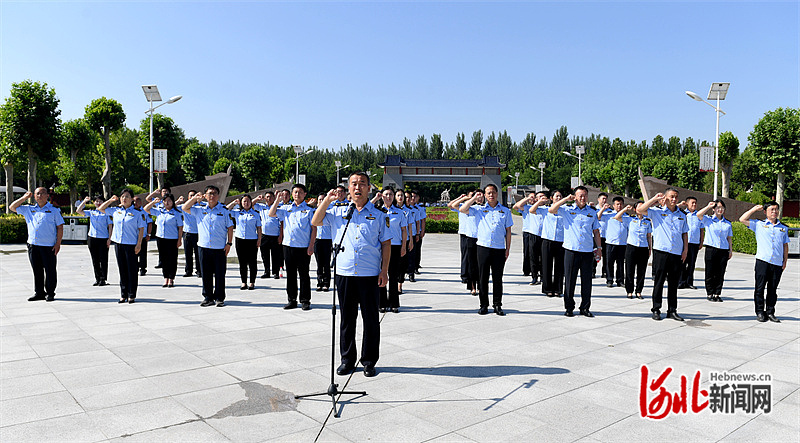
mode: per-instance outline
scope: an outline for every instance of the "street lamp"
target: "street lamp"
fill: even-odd
[[[341,161],[337,160],[335,162],[337,178],[336,183],[337,187],[340,183],[340,177],[339,173],[341,169],[344,169],[350,166],[349,164],[347,165],[342,166]]]
[[[540,189],[543,188],[543,171],[546,166],[546,162],[540,162],[538,165],[538,169],[537,167],[529,166],[530,168],[534,170],[538,170],[540,173]]]
[[[578,155],[576,156],[567,151],[563,151],[564,154],[574,158],[578,158],[579,162],[579,174],[578,181],[579,185],[583,185],[582,178],[582,156],[585,152],[585,147],[582,145],[578,145],[574,147]]]
[[[158,102],[162,101],[160,94],[156,85],[143,85],[142,88],[146,98],[150,105],[150,108],[145,113],[150,115],[150,128],[149,151],[149,192],[152,193],[153,189],[154,162],[153,159],[153,115],[155,110],[164,105],[174,103],[181,99],[181,95],[174,96],[166,102],[154,107],[152,102]]]
[[[296,168],[295,183],[299,183],[299,158],[310,153],[315,149],[311,148],[304,152],[302,147],[298,145],[293,145],[291,146],[296,154]]]
[[[515,189],[515,193],[518,192],[518,182],[520,174],[520,172],[515,172],[515,175],[514,173],[516,180]]]
[[[712,100],[716,99],[716,106],[703,99],[697,94],[691,91],[685,91],[686,94],[694,100],[703,102],[715,109],[716,115],[716,134],[715,153],[714,176],[714,186],[713,197],[715,201],[717,198],[718,176],[719,132],[719,123],[720,113],[726,116],[726,113],[720,109],[719,104],[720,100],[724,100],[730,85],[729,81],[720,83],[712,83],[707,99]]]

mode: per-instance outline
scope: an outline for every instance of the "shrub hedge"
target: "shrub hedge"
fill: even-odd
[[[757,247],[756,244],[755,233],[752,231],[745,225],[735,220],[732,224],[733,238],[732,236],[733,248],[734,251],[748,254],[755,255]]]
[[[0,217],[0,244],[23,243],[27,242],[27,227],[24,217],[16,214],[2,214]]]
[[[427,219],[426,222],[425,229],[426,233],[458,233],[458,220],[444,219],[446,220],[437,220]]]

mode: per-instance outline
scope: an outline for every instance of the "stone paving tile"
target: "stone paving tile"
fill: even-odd
[[[126,380],[141,378],[143,375],[136,371],[124,362],[89,367],[56,372],[54,374],[65,387],[70,390],[83,388],[118,382]]]
[[[66,389],[52,373],[39,374],[21,377],[0,379],[0,399],[7,400],[61,391]]]
[[[319,429],[319,423],[297,412],[276,412],[256,415],[236,417],[227,417],[219,419],[205,419],[206,423],[231,440],[239,442],[246,442],[265,441],[306,430]]]
[[[122,437],[110,439],[109,441],[116,443],[139,442],[145,443],[158,442],[226,442],[231,441],[203,421],[193,421],[188,423],[175,425],[160,429],[156,429]]]
[[[94,424],[98,428],[109,438],[119,437],[179,424],[195,420],[196,416],[173,399],[167,398],[160,398],[135,403],[87,412]]]
[[[44,362],[39,358],[33,358],[29,359],[17,360],[2,362],[0,362],[0,380],[5,380],[20,377],[25,377],[30,375],[43,374],[50,372],[50,370]]]
[[[338,429],[346,429],[348,438],[354,441],[374,440],[379,441],[422,441],[437,437],[443,434],[446,430],[425,420],[396,408],[387,408],[374,413],[341,421],[337,421],[328,424],[325,428],[336,432],[343,433]]]
[[[99,430],[85,412],[61,417],[51,418],[16,425],[0,427],[0,440],[7,442],[34,442],[38,443],[50,441],[55,442],[98,442],[106,440],[106,436]]]
[[[167,396],[168,393],[157,385],[152,379],[144,378],[137,378],[99,385],[71,389],[70,392],[84,410],[89,411],[107,408],[150,400]]]
[[[29,396],[5,400],[7,399],[0,400],[0,415],[3,427],[23,423],[48,419],[83,412],[82,408],[78,405],[73,397],[66,391],[56,392]]]

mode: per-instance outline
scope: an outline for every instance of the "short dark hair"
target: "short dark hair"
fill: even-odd
[[[370,183],[370,179],[368,175],[364,172],[359,171],[349,174],[348,179],[348,184],[353,176],[359,176],[365,178],[368,184]]]
[[[395,189],[391,186],[386,186],[381,189],[381,193],[384,192],[388,190],[392,192],[393,194],[395,193]]]
[[[308,193],[308,191],[304,184],[298,183],[297,183],[292,186],[292,191],[296,188],[300,189],[301,190],[306,194]]]
[[[160,189],[163,191],[165,191],[169,194],[171,194],[171,188],[167,186],[164,187]]]
[[[123,194],[127,193],[131,198],[134,198],[135,195],[133,191],[129,188],[124,188],[120,193],[120,198]]]
[[[99,199],[99,200],[103,200],[104,202],[104,199],[102,195],[97,195],[93,197],[92,201],[95,201]]]
[[[724,207],[722,208],[726,208],[726,205],[723,200],[719,199],[715,200],[712,200],[716,203],[714,204],[720,204]]]
[[[196,195],[197,191],[193,189],[189,189],[191,190],[187,191],[187,195],[189,193],[195,193]]]
[[[697,198],[693,196],[689,196],[685,198],[686,203],[687,202],[691,200],[693,200],[697,201]]]
[[[205,187],[204,193],[206,193],[210,190],[212,190],[216,192],[218,194],[220,194],[220,192],[219,188],[213,185],[209,185]]]
[[[601,192],[598,194],[598,198],[602,196],[608,197],[608,194],[605,192]],[[579,188],[577,186],[575,189],[576,192],[578,189]],[[579,186],[579,187],[583,187],[584,186]],[[586,189],[585,186],[584,189]]]
[[[347,188],[343,185],[340,184],[336,186],[337,191],[339,189],[341,189],[343,191],[347,192]]]
[[[612,202],[617,203],[615,202],[619,202],[618,201],[623,203],[624,205],[624,198],[619,196],[617,196],[613,198]]]
[[[169,199],[172,201],[173,207],[175,206],[175,199],[173,194],[168,192],[161,200],[163,202]]]
[[[668,187],[665,191],[664,194],[669,193],[667,192],[673,191],[677,193],[675,194],[679,194],[679,192],[676,188],[672,187]]]
[[[772,206],[781,206],[777,203],[779,202],[772,200],[774,201],[770,201],[764,204],[764,210],[765,210]]]
[[[633,207],[634,207],[635,210],[639,205],[640,205],[644,203],[644,202],[640,200],[636,202],[635,203]]]
[[[476,193],[478,192],[483,193],[484,191],[483,189],[477,188],[474,190],[472,191]]]
[[[576,193],[581,190],[587,192],[588,194],[588,189],[585,187],[581,185],[579,185],[573,189],[573,194],[577,194]],[[598,196],[606,195],[607,198],[607,194],[603,193],[602,193]]]
[[[274,197],[275,193],[273,191],[269,190],[265,192],[264,195],[273,195]]]
[[[498,188],[495,184],[491,183],[488,183],[484,188],[484,194],[486,191],[486,189],[490,188],[488,187],[493,187],[495,190],[495,192],[499,192]]]

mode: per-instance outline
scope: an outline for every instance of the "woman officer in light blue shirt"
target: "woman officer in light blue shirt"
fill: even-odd
[[[120,197],[113,196],[101,205],[98,210],[109,215],[113,225],[111,236],[111,240],[115,245],[115,251],[120,277],[120,285],[121,295],[119,303],[134,303],[138,286],[138,262],[137,255],[141,249],[145,230],[147,226],[146,215],[134,209],[133,204],[133,191],[126,188],[121,192]],[[106,210],[109,206],[119,200],[121,206]]]
[[[82,216],[88,216],[89,220],[89,229],[87,243],[92,260],[95,278],[94,286],[104,286],[108,285],[107,281],[108,269],[108,251],[111,243],[110,238],[110,232],[112,225],[108,216],[97,209],[102,205],[103,199],[99,196],[94,198],[95,209],[84,211],[84,206],[92,200],[87,196],[76,209],[77,213]]]
[[[387,186],[373,198],[373,204],[383,201],[381,206],[386,212],[389,222],[387,227],[391,236],[391,252],[388,271],[389,279],[388,287],[379,287],[380,297],[379,312],[383,313],[389,310],[395,313],[399,313],[399,282],[407,268],[405,261],[407,254],[406,246],[408,239],[408,222],[405,213],[395,205],[395,192],[392,187]]]
[[[711,202],[704,208],[697,212],[697,217],[705,231],[703,246],[706,248],[704,256],[705,266],[705,285],[708,301],[722,302],[721,293],[728,260],[732,257],[732,225],[724,216],[726,208],[723,200],[716,200]],[[713,209],[714,216],[705,216],[705,213]]]
[[[254,284],[257,276],[257,252],[261,246],[262,228],[262,223],[260,214],[254,209],[252,200],[249,195],[245,195],[229,204],[228,209],[230,210],[235,221],[235,228],[234,233],[237,256],[239,263],[240,276],[242,281],[241,290],[255,290]],[[248,268],[249,270],[249,287],[247,283],[248,277]]]
[[[548,212],[544,217],[542,228],[542,293],[550,297],[559,297],[563,294],[564,280],[564,252],[563,245],[564,235],[563,218],[557,214],[552,214]],[[552,201],[557,201],[563,198],[561,191],[554,191],[552,197]]]
[[[632,299],[634,292],[637,299],[643,299],[642,294],[647,266],[652,248],[652,224],[649,218],[637,213],[635,209],[644,202],[638,201],[634,206],[628,205],[616,214],[614,219],[623,223],[627,223],[627,233],[625,255],[625,285],[628,299]],[[635,217],[624,215],[626,211],[634,209]],[[637,280],[634,288],[634,272]]]
[[[156,198],[151,201],[144,207],[144,211],[149,214],[156,217],[156,229],[157,246],[159,253],[159,258],[162,268],[162,275],[166,279],[162,287],[174,287],[174,280],[177,270],[178,249],[180,248],[183,234],[183,214],[175,207],[174,196],[170,193],[163,195],[163,200]],[[164,203],[158,206],[159,201]]]

